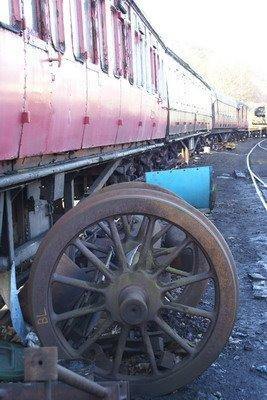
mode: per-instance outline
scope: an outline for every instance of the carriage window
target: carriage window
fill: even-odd
[[[154,46],[150,48],[150,56],[151,70],[151,74],[152,90],[156,92],[158,92],[158,57],[156,52],[156,48]]]
[[[132,51],[132,44],[131,25],[129,19],[129,15],[123,17],[122,14],[116,10],[113,10],[114,30],[114,43],[115,45],[114,49],[115,53],[115,70],[114,72],[117,77],[123,76],[124,78],[129,79],[130,83],[133,83],[133,74]]]
[[[96,34],[98,45],[98,49],[101,67],[104,72],[108,72],[108,55],[107,36],[106,13],[106,5],[105,0],[98,0],[96,4],[97,4],[97,9],[95,10],[96,14],[95,16],[96,30]]]
[[[92,4],[92,0],[71,0],[72,31],[74,54],[76,58],[81,61],[84,61],[88,58],[90,61],[95,63],[97,58],[96,56],[97,40],[96,36],[94,35],[96,27],[95,20],[95,5]]]
[[[12,21],[12,0],[2,0],[0,10],[0,21],[5,24],[10,25],[11,25]]]
[[[39,6],[39,2],[36,0],[24,0],[24,15],[27,28],[33,33],[38,35],[40,30],[38,24]]]
[[[128,78],[130,83],[133,84],[133,58],[132,39],[132,35],[131,24],[130,23],[126,23],[125,31],[126,37],[126,65],[125,78]]]
[[[83,7],[83,11],[85,26],[85,33],[84,35],[85,47],[88,53],[88,58],[89,58],[91,62],[96,62],[96,45],[94,37],[95,25],[93,19],[93,11],[92,1],[90,0],[83,0],[82,3]]]
[[[123,42],[123,21],[119,18],[118,17],[118,13],[115,9],[115,11],[113,11],[114,31],[115,56],[115,69],[114,74],[118,77],[122,76],[123,74],[123,62],[124,56],[123,51],[124,47]]]
[[[164,70],[164,64],[163,60],[159,60],[159,91],[160,95],[164,100],[166,97],[166,86]],[[197,95],[196,96],[197,98]]]
[[[140,29],[136,30],[135,35],[135,53],[137,81],[137,85],[140,86],[144,87],[146,83],[147,79],[146,60],[146,53],[147,45],[146,41],[145,28]]]
[[[72,27],[72,34],[73,42],[74,54],[76,58],[80,60],[82,59],[82,55],[81,42],[82,41],[81,34],[82,25],[81,17],[82,19],[81,12],[81,1],[79,0],[71,0],[71,7]]]
[[[9,28],[14,31],[19,32],[21,29],[21,8],[20,1],[18,0],[1,0],[0,13],[0,24],[4,25],[5,27]]]
[[[50,18],[51,32],[52,38],[52,42],[54,46],[57,51],[64,52],[65,48],[64,24],[63,15],[63,0],[49,0]]]

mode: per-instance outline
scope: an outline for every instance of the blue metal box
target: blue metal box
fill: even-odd
[[[213,181],[213,169],[209,165],[204,167],[200,167],[160,171],[155,171],[146,173],[146,182],[168,190],[172,192],[186,201],[193,206],[199,209],[213,209],[213,203],[214,192]]]

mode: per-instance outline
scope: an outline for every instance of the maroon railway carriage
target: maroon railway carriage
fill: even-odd
[[[43,345],[57,345],[61,358],[82,358],[95,361],[97,375],[104,380],[128,380],[133,393],[162,394],[187,384],[209,366],[219,354],[232,329],[236,308],[236,283],[232,256],[225,242],[214,226],[200,213],[173,195],[136,181],[151,169],[176,167],[178,155],[183,145],[195,149],[197,140],[247,131],[246,105],[221,97],[192,69],[166,46],[133,1],[105,0],[1,0],[0,9],[0,313],[0,321],[8,320],[7,307],[14,327],[23,340],[27,341],[27,330],[34,329]],[[136,182],[115,186],[109,184],[126,181]],[[204,309],[201,301],[209,304],[209,309]],[[74,205],[90,194],[88,199]]]

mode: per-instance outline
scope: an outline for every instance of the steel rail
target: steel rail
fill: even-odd
[[[263,143],[266,139],[263,140],[255,145],[249,152],[247,155],[246,160],[247,164],[247,168],[249,172],[254,186],[257,194],[259,197],[263,206],[265,209],[266,212],[267,210],[267,203],[257,183],[257,180],[261,182],[263,182],[252,170],[250,165],[250,161],[251,155],[255,149],[259,146],[259,144]],[[266,187],[266,185],[264,182],[264,187]]]
[[[262,146],[261,143],[262,142],[258,143],[258,145],[261,149],[266,150],[267,150],[267,148]],[[266,140],[266,139],[265,138],[265,140]]]

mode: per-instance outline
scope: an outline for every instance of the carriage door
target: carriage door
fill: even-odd
[[[168,116],[168,109],[169,109],[168,105],[167,86],[167,82],[165,66],[165,52],[163,52],[161,48],[158,57],[158,67],[159,83],[158,96],[159,118],[159,123],[157,129],[154,133],[154,138],[160,138],[165,136],[166,134],[166,127]]]
[[[1,56],[0,69],[0,154],[0,160],[5,160],[18,157],[21,129],[20,116],[23,103],[24,87],[24,46],[23,39],[20,34],[21,32],[21,14],[18,0],[0,0],[0,52]]]
[[[53,153],[66,152],[72,150],[77,150],[81,148],[84,129],[84,120],[86,105],[86,55],[83,49],[82,37],[83,31],[83,23],[82,0],[72,0],[68,1],[60,0],[49,0],[51,36],[52,41],[51,52],[52,93],[51,106],[53,111],[50,129],[47,144],[47,153]]]
[[[45,152],[47,137],[50,125],[52,112],[50,107],[51,97],[51,84],[52,82],[51,69],[49,61],[49,47],[48,43],[49,37],[49,15],[47,2],[39,0],[22,0],[22,6],[23,16],[25,23],[24,37],[25,41],[25,81],[24,108],[22,118],[22,136],[20,148],[20,157],[40,155]]]
[[[151,58],[152,78],[152,82],[154,91],[155,105],[155,114],[152,120],[152,139],[163,138],[166,134],[167,116],[168,112],[167,99],[167,89],[166,78],[164,68],[164,54],[161,48],[159,43],[155,42],[155,44],[151,50]]]

